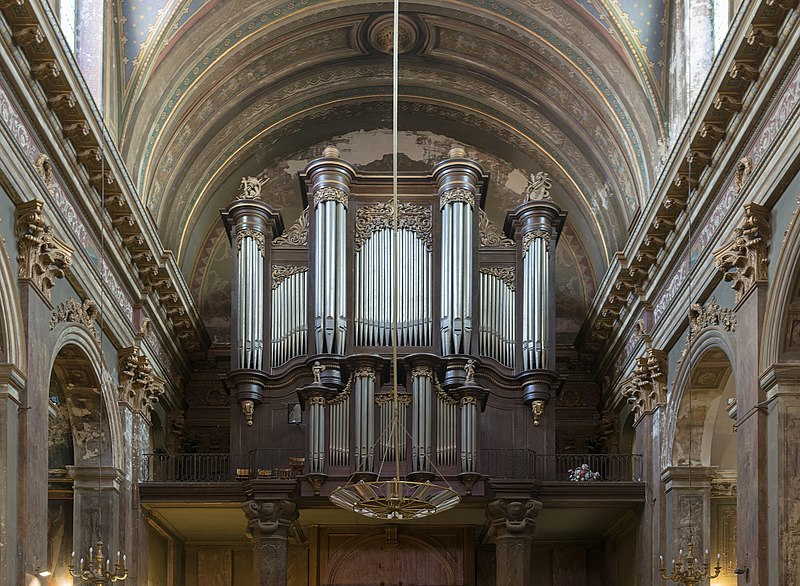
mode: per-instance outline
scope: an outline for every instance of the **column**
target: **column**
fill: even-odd
[[[529,586],[531,582],[531,544],[535,529],[535,519],[542,507],[542,503],[532,498],[502,498],[489,503],[487,513],[490,534],[493,538],[496,548],[496,584],[506,586]]]
[[[475,216],[477,187],[484,175],[482,168],[476,163],[465,158],[465,151],[460,148],[452,148],[449,153],[449,158],[437,164],[432,171],[437,182],[440,205],[442,235],[440,296],[441,336],[441,350],[443,356],[471,354],[473,321],[473,298],[475,286],[473,276],[476,242],[475,234],[476,226]]]
[[[766,392],[767,414],[767,435],[768,445],[776,447],[771,458],[767,463],[768,500],[772,503],[769,514],[769,585],[800,584],[800,535],[797,530],[800,525],[800,367],[796,365],[772,365],[762,376],[762,388]],[[738,565],[743,566],[749,563],[740,560]],[[741,474],[736,481],[741,484]],[[741,514],[737,509],[737,516]]]
[[[750,584],[768,584],[768,522],[767,467],[762,464],[768,461],[767,436],[768,413],[760,406],[764,398],[758,378],[767,289],[768,245],[771,235],[769,210],[751,203],[744,205],[744,219],[727,245],[715,252],[717,270],[724,272],[724,279],[731,282],[736,295],[736,362],[733,366],[736,386],[737,418],[737,563],[749,568],[748,580]]]
[[[262,182],[257,178],[245,177],[242,181],[243,192],[221,212],[222,217],[232,245],[232,320],[231,371],[227,374],[236,399],[241,408],[242,417],[233,419],[231,439],[241,443],[240,428],[253,426],[255,409],[262,401],[265,382],[265,373],[269,371],[269,352],[264,352],[270,345],[269,332],[265,332],[265,324],[269,322],[270,306],[266,292],[271,290],[271,272],[264,269],[270,265],[270,246],[273,239],[281,234],[283,225],[280,214],[260,199]],[[254,445],[237,445],[232,443],[231,448],[240,451],[252,449]]]
[[[517,356],[517,368],[522,384],[522,400],[531,408],[534,427],[542,426],[541,443],[536,448],[539,452],[550,453],[555,452],[554,408],[547,408],[553,395],[558,376],[555,370],[555,249],[566,216],[550,197],[549,192],[552,181],[547,173],[541,172],[531,177],[523,202],[507,215],[505,225],[506,235],[516,241],[518,248],[516,273],[521,282],[517,289],[520,293],[521,319],[516,336],[522,343]]]
[[[355,169],[339,158],[339,151],[333,147],[326,147],[322,158],[310,162],[304,172],[310,185],[311,203],[311,232],[314,238],[312,259],[314,294],[313,298],[314,336],[317,354],[327,354],[344,355],[347,330],[347,282],[348,274],[346,258],[347,240],[347,211],[351,181],[355,175]]]
[[[700,466],[673,466],[665,469],[661,476],[665,492],[665,521],[666,547],[662,557],[669,573],[672,569],[671,559],[685,558],[690,543],[694,548],[693,553],[696,558],[702,559],[704,551],[711,548],[710,532],[711,528],[711,503],[710,498],[711,482],[715,477],[715,468]],[[683,555],[679,553],[682,549]]]
[[[13,584],[17,582],[17,560],[19,523],[18,506],[19,458],[19,419],[20,394],[25,384],[20,372],[11,365],[4,365],[0,371],[0,477],[6,482],[0,489],[0,542],[3,546],[0,550],[0,584]]]
[[[286,586],[288,582],[288,537],[290,528],[299,515],[296,504],[290,500],[248,500],[242,507],[248,520],[247,536],[254,541],[254,570],[259,586]]]
[[[665,555],[663,535],[664,531],[662,523],[664,516],[664,486],[661,480],[661,471],[662,463],[661,450],[662,426],[664,410],[663,405],[634,418],[635,437],[633,453],[641,454],[643,467],[641,481],[651,488],[640,515],[638,528],[636,584],[643,586],[653,586],[662,584],[659,572],[659,556]]]

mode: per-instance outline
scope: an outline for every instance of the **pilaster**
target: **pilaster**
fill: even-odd
[[[536,526],[536,519],[543,503],[532,498],[499,498],[489,503],[487,509],[487,519],[489,534],[496,544],[496,584],[506,586],[528,586],[531,582],[531,545]]]

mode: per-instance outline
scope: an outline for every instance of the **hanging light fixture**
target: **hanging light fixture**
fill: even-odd
[[[98,474],[98,512],[100,519],[98,526],[98,539],[96,543],[96,553],[93,547],[89,546],[88,565],[82,556],[76,569],[75,564],[75,552],[73,551],[68,569],[71,576],[79,579],[82,583],[99,585],[126,580],[128,576],[128,571],[126,563],[126,556],[117,551],[116,560],[112,567],[112,559],[106,557],[103,551],[104,542],[99,534],[102,526],[102,505],[100,495],[101,474]],[[100,257],[98,263],[101,276],[104,272],[106,260],[105,247],[105,223],[104,219],[105,207],[105,160],[103,147],[101,145],[101,185],[100,189],[101,205],[100,211],[101,234]],[[103,403],[102,380],[99,389],[99,414],[100,432],[98,436],[98,462],[102,465],[102,443]],[[100,331],[102,332],[105,320],[104,307],[105,292],[103,290],[103,280],[101,277],[100,305],[99,317],[100,321]],[[105,357],[103,347],[100,343],[101,367],[105,364]]]
[[[659,556],[660,560],[660,574],[663,579],[686,586],[694,586],[706,580],[714,579],[719,576],[721,569],[719,552],[716,557],[717,562],[712,575],[711,571],[708,551],[706,548],[702,564],[693,554],[694,545],[691,541],[686,545],[687,553],[684,565],[683,549],[679,550],[678,558],[672,560],[672,573],[667,574],[663,556]],[[691,307],[693,295],[693,282],[691,268],[691,249],[693,236],[692,211],[691,205],[693,193],[692,158],[691,154],[688,159],[688,182],[686,208],[688,221],[687,284],[688,305]],[[689,438],[689,456],[688,460],[689,488],[692,488],[692,461],[693,457],[692,444],[692,433],[690,429]],[[691,380],[688,387],[689,417],[691,426],[692,401]],[[692,336],[687,339],[686,353],[687,359],[690,360],[689,350],[692,342]],[[692,515],[692,507],[689,506],[689,526],[693,528]]]
[[[360,480],[335,489],[330,496],[330,501],[335,505],[367,517],[386,520],[405,520],[422,518],[455,507],[462,498],[449,486],[442,486],[429,481],[417,482],[400,479],[400,424],[399,417],[397,337],[398,321],[398,297],[396,289],[398,269],[398,102],[399,87],[398,78],[399,34],[399,0],[394,0],[393,25],[393,102],[392,106],[393,118],[393,279],[394,287],[392,303],[393,316],[392,339],[392,372],[393,378],[392,401],[392,430],[394,445],[395,474],[393,479],[380,480],[380,468],[377,481]]]

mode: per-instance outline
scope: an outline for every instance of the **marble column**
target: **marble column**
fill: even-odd
[[[762,387],[766,393],[767,407],[767,444],[775,447],[766,465],[767,471],[768,500],[770,504],[768,521],[769,549],[769,585],[800,584],[800,534],[797,529],[800,525],[800,365],[772,365],[761,377]],[[738,480],[741,484],[741,475]]]
[[[496,584],[504,586],[528,586],[531,582],[531,544],[535,529],[535,520],[542,507],[542,503],[532,498],[522,499],[502,498],[489,503],[487,510],[487,518],[490,534],[493,538],[496,546]]]
[[[11,365],[3,365],[0,369],[0,478],[4,478],[4,484],[0,485],[0,541],[3,545],[0,549],[0,584],[14,584],[17,579],[17,568],[18,496],[17,488],[19,459],[18,454],[19,428],[18,422],[20,399],[20,395],[25,383],[21,373]]]
[[[254,571],[257,577],[257,583],[261,586],[286,586],[288,582],[288,537],[290,528],[299,515],[296,504],[290,500],[249,500],[242,506],[248,520],[247,534],[254,542]]]
[[[686,556],[688,544],[693,544],[695,557],[702,558],[703,552],[711,547],[710,533],[711,525],[711,501],[710,496],[711,482],[715,476],[715,468],[700,466],[673,466],[665,469],[661,476],[665,489],[665,514],[666,548],[663,554],[667,569],[671,571],[671,559],[679,559],[679,550]]]

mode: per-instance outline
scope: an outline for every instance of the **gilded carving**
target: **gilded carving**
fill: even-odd
[[[444,191],[440,195],[440,209],[444,208],[444,206],[453,203],[460,202],[465,203],[474,208],[475,204],[475,198],[472,191],[460,188],[455,188]]]
[[[309,398],[308,401],[309,406],[319,405],[324,407],[326,404],[326,400],[323,396],[316,395]]]
[[[42,81],[49,77],[56,78],[61,75],[61,69],[55,61],[45,61],[31,67],[31,75],[35,80]]]
[[[272,290],[276,289],[288,278],[296,274],[304,273],[308,271],[308,268],[304,266],[273,265],[272,270]]]
[[[120,351],[119,358],[119,398],[120,402],[128,405],[133,410],[142,414],[147,417],[152,410],[152,406],[165,391],[165,382],[155,374],[147,356],[143,355],[138,348],[134,346]]]
[[[503,281],[507,285],[510,290],[515,291],[515,267],[491,267],[487,268],[485,267],[480,269],[480,273],[490,275]]]
[[[375,395],[375,401],[378,406],[382,407],[393,402],[393,393],[381,393]],[[407,393],[398,394],[398,404],[403,406],[407,406],[411,404],[412,399],[412,395]]]
[[[49,322],[50,330],[54,329],[58,323],[68,322],[77,323],[86,327],[92,334],[99,343],[100,337],[95,321],[99,318],[99,311],[95,302],[90,299],[86,299],[82,303],[73,298],[66,301],[58,305]]]
[[[245,228],[237,232],[236,235],[237,250],[241,252],[242,243],[244,239],[251,238],[255,240],[262,258],[265,252],[265,237],[263,233],[257,230],[250,228]]]
[[[531,403],[531,410],[533,419],[533,423],[535,427],[539,427],[541,418],[544,413],[545,405],[545,401],[537,399]]]
[[[347,383],[340,393],[331,399],[327,401],[327,405],[334,405],[339,404],[347,400],[350,394],[353,380],[352,374]]]
[[[362,378],[366,378],[370,379],[374,381],[376,380],[376,375],[374,367],[362,367],[356,369],[354,375],[357,378],[361,377]]]
[[[42,294],[48,301],[51,296],[51,291],[56,279],[63,277],[72,260],[72,250],[53,234],[53,228],[45,222],[42,212],[43,202],[36,200],[18,205],[16,213],[16,230],[18,238],[18,261],[19,265],[18,276],[22,279],[28,279]]]
[[[465,395],[460,400],[460,404],[462,407],[470,405],[474,406],[478,406],[478,397],[471,395]]]
[[[31,44],[41,44],[44,40],[44,36],[41,29],[38,25],[32,25],[30,26],[26,26],[14,27],[12,35],[13,41],[20,46],[25,46]]]
[[[552,187],[552,179],[547,172],[542,171],[535,174],[531,174],[526,188],[524,201],[527,202],[541,200],[547,200],[552,201],[550,194],[550,190]]]
[[[433,374],[432,369],[428,366],[417,366],[412,369],[412,377],[423,377],[432,378]]]
[[[300,247],[307,246],[308,232],[308,209],[306,207],[296,222],[280,236],[276,238],[272,241],[273,246],[295,246]]]
[[[769,210],[756,204],[745,204],[745,217],[741,226],[736,228],[735,235],[732,241],[714,253],[716,260],[716,268],[724,273],[724,280],[732,282],[732,286],[736,293],[737,304],[755,283],[767,281],[768,255],[768,243],[771,233],[769,218]]]
[[[505,237],[491,222],[485,212],[481,209],[479,212],[479,223],[480,245],[483,247],[503,247],[512,248],[516,245],[513,240]]]
[[[253,400],[247,399],[241,402],[241,407],[242,413],[248,426],[253,426],[253,420],[255,404]]]
[[[534,239],[541,238],[545,241],[546,250],[549,252],[550,250],[552,235],[550,231],[546,230],[537,229],[526,233],[523,237],[523,252],[526,254],[531,243]]]
[[[359,207],[356,216],[356,221],[354,243],[354,248],[357,253],[363,245],[374,232],[393,228],[393,205],[387,201],[371,205]],[[398,229],[411,231],[425,244],[428,251],[432,251],[432,223],[431,212],[429,208],[401,202],[398,208]]]
[[[313,201],[313,206],[316,207],[320,203],[326,201],[334,201],[339,203],[346,207],[348,204],[348,195],[344,190],[334,187],[329,186],[317,189],[314,194]]]

